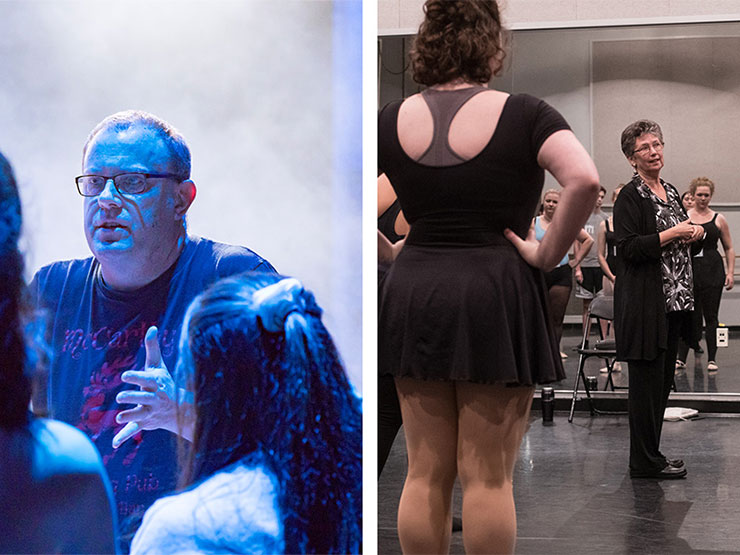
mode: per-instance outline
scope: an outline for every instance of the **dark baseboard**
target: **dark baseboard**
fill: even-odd
[[[667,406],[677,406],[696,409],[701,413],[717,413],[740,414],[740,394],[734,393],[671,393]],[[627,413],[627,405],[628,395],[626,390],[612,392],[591,392],[594,406],[599,412]],[[572,396],[572,391],[564,390],[556,390],[554,411],[570,411]],[[585,391],[579,390],[575,410],[587,413],[591,410]],[[540,396],[539,389],[535,394],[532,407],[534,411],[541,411]]]

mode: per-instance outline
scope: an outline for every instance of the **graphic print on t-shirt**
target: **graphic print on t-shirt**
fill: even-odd
[[[152,463],[151,457],[137,457],[138,452],[146,433],[148,442],[157,440],[156,436],[167,432],[144,431],[138,433],[116,449],[111,448],[113,437],[126,425],[117,423],[115,418],[120,411],[133,408],[133,405],[121,405],[116,402],[116,395],[123,390],[138,389],[135,385],[123,383],[120,376],[127,370],[144,370],[144,338],[147,330],[157,322],[139,319],[120,329],[110,326],[103,326],[89,331],[81,328],[65,330],[60,362],[72,365],[81,364],[91,369],[88,382],[82,386],[81,406],[76,426],[87,434],[95,443],[108,470],[117,500],[119,519],[123,520],[131,514],[144,510],[148,505],[141,503],[141,497],[156,499],[171,489],[172,468],[157,468]],[[167,360],[174,356],[177,329],[165,329],[158,332],[162,354]],[[171,458],[163,449],[172,449],[169,441],[162,444],[162,461]]]

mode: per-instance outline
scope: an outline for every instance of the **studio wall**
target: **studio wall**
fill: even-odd
[[[718,185],[712,205],[727,217],[736,242],[740,240],[740,183],[736,153],[740,150],[740,139],[737,132],[740,122],[740,106],[738,102],[740,69],[740,22],[721,23],[528,30],[514,31],[503,74],[492,81],[491,86],[511,93],[526,92],[545,99],[563,114],[579,139],[594,158],[603,184],[608,190],[607,211],[611,192],[618,184],[631,179],[632,169],[620,151],[620,134],[626,125],[639,118],[654,119],[662,125],[666,142],[666,165],[661,176],[684,192],[693,177],[708,176]],[[387,36],[380,38],[382,56],[379,104],[417,92],[419,87],[406,72],[411,36]],[[724,291],[719,320],[729,325],[740,325],[740,291]],[[554,179],[547,175],[545,187],[556,186]]]
[[[594,22],[611,25],[630,24],[640,20],[683,22],[690,21],[715,21],[740,16],[740,7],[735,0],[655,0],[648,2],[633,0],[616,1],[610,0],[500,0],[499,3],[505,23],[511,29],[558,27],[573,24],[586,24]],[[421,22],[424,0],[378,0],[378,26],[380,35],[413,33]]]

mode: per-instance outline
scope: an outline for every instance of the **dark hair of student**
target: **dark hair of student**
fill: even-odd
[[[361,549],[362,463],[361,402],[353,391],[329,333],[321,322],[321,311],[310,292],[304,290],[297,280],[254,273],[222,280],[194,300],[184,319],[176,381],[194,394],[195,424],[193,444],[180,444],[181,486],[188,486],[241,459],[268,467],[278,481],[278,498],[287,553],[352,553]],[[264,298],[276,290],[282,290],[276,302]],[[299,284],[286,289],[283,284]]]
[[[28,408],[31,395],[30,379],[26,373],[26,351],[22,323],[22,311],[24,290],[23,271],[23,257],[19,250],[18,245],[21,228],[21,207],[15,178],[11,166],[5,157],[0,153],[0,355],[2,359],[0,366],[0,427],[13,428],[25,425],[28,421]]]

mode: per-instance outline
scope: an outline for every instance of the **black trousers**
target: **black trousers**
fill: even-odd
[[[667,349],[660,354],[656,359],[648,361],[629,361],[629,396],[628,405],[630,436],[630,455],[629,468],[632,473],[660,471],[667,465],[666,458],[659,449],[664,413],[673,381],[676,356],[681,328],[689,313],[683,312],[671,312],[666,315],[668,327]]]
[[[401,412],[394,377],[390,375],[384,375],[379,377],[378,388],[378,478],[380,476],[396,436],[402,424]]]
[[[716,330],[718,326],[718,314],[721,297],[723,290],[723,285],[718,286],[694,287],[695,307],[695,313],[692,334],[697,343],[701,339],[702,329],[702,317],[706,325],[705,334],[707,347],[708,361],[716,361],[717,346],[716,341]],[[679,347],[678,355],[678,359],[685,362],[687,358],[689,346],[682,341]]]
[[[717,346],[716,339],[716,331],[719,323],[718,316],[720,302],[723,290],[723,286],[716,287],[703,287],[697,290],[697,296],[699,300],[700,308],[706,326],[705,331],[705,337],[707,345],[708,361],[716,361]],[[697,331],[701,335],[701,321],[699,318]]]

